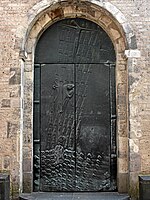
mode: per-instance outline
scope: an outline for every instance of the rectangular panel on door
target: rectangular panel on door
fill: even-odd
[[[104,64],[81,64],[76,66],[76,144],[76,191],[108,191],[110,187],[110,123],[110,108],[109,85],[109,66],[105,66]]]
[[[75,144],[74,119],[75,115],[74,108],[74,65],[70,64],[46,64],[41,67],[41,187],[41,191],[73,191],[75,187]]]
[[[108,191],[111,187],[111,164],[110,160],[111,152],[111,126],[110,90],[110,69],[109,65],[101,64],[46,64],[41,67],[41,176],[41,191]]]

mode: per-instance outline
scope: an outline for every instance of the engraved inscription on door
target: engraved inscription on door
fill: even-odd
[[[115,128],[115,69],[114,65],[115,59],[115,55],[111,41],[105,32],[97,25],[87,20],[86,19],[65,19],[55,24],[48,28],[40,39],[36,47],[34,80],[34,175],[34,191],[111,191],[116,189],[116,157],[111,155],[116,155]]]

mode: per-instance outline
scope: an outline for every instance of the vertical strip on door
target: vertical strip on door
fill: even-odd
[[[35,64],[34,67],[34,91],[33,108],[33,117],[34,115],[33,122],[33,133],[34,131],[33,140],[33,176],[33,191],[39,191],[40,187],[40,99],[41,97],[40,93],[41,81],[41,65],[39,64]]]

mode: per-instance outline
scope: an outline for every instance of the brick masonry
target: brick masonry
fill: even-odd
[[[132,195],[132,199],[136,199],[138,195],[138,174],[150,174],[150,141],[149,137],[150,131],[150,70],[149,66],[150,60],[150,4],[148,0],[111,0],[71,1],[33,0],[29,1],[25,0],[1,0],[0,9],[0,100],[0,172],[9,172],[11,175],[11,194],[13,198],[17,197],[17,193],[22,190],[26,192],[32,191],[32,105],[33,71],[33,61],[35,44],[40,33],[53,22],[62,18],[79,16],[94,21],[104,28],[111,38],[115,46],[117,58],[116,80],[117,92],[117,108],[118,120],[117,124],[118,158],[118,189],[123,192],[127,192]]]

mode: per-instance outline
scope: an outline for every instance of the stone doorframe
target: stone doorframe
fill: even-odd
[[[31,192],[33,187],[33,110],[33,85],[34,63],[34,54],[37,41],[46,28],[55,22],[61,19],[78,17],[90,20],[96,23],[104,29],[111,39],[114,45],[116,54],[116,92],[117,126],[117,183],[119,192],[128,192],[129,171],[129,125],[128,118],[129,120],[128,87],[128,63],[132,62],[134,58],[140,56],[140,52],[137,50],[136,39],[132,29],[125,17],[112,3],[95,0],[67,0],[42,0],[34,6],[28,13],[28,18],[25,27],[18,27],[18,31],[22,32],[22,36],[19,37],[22,41],[22,48],[20,52],[20,58],[22,79],[21,84],[22,84],[21,91],[21,111],[20,156],[20,192]]]

